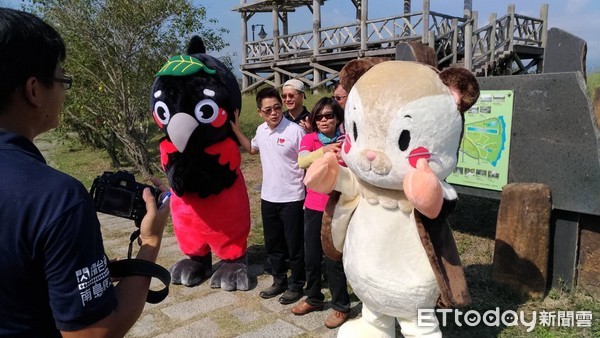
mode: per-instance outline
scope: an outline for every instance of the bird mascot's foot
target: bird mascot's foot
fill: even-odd
[[[223,264],[215,271],[210,280],[210,286],[213,288],[220,288],[227,291],[231,291],[238,290],[245,291],[249,290],[249,285],[247,269],[247,262],[246,255],[234,260],[223,260]]]
[[[182,284],[186,286],[191,287],[199,284],[209,275],[212,270],[212,260],[211,253],[209,253],[205,256],[193,256],[188,259],[184,259],[179,261],[169,268],[169,271],[171,275],[172,284]]]

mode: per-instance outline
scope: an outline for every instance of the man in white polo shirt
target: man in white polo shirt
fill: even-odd
[[[273,282],[272,286],[260,292],[261,297],[267,299],[283,293],[279,300],[280,304],[291,304],[302,298],[305,279],[303,227],[303,206],[305,195],[303,180],[304,171],[299,167],[297,160],[301,140],[305,133],[301,127],[282,117],[282,101],[278,91],[273,88],[263,88],[256,95],[258,112],[265,122],[258,126],[254,137],[251,141],[240,131],[238,118],[232,124],[232,128],[243,148],[250,154],[260,154],[263,176],[261,192],[261,209],[266,251],[272,267]],[[286,258],[289,258],[291,274],[287,277]]]

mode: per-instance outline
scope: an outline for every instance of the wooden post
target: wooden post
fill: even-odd
[[[424,44],[428,44],[428,40],[429,36],[428,34],[429,28],[429,13],[430,5],[429,0],[425,0],[423,1],[422,20],[422,43]]]
[[[541,7],[540,13],[540,17],[543,21],[541,31],[541,47],[544,48],[546,47],[548,31],[548,11],[549,5],[544,3]]]
[[[465,26],[464,36],[464,68],[472,72],[472,65],[473,55],[472,42],[474,19],[467,19],[469,20]]]
[[[493,62],[495,58],[495,45],[496,41],[495,37],[496,31],[496,13],[492,13],[489,17],[489,21],[491,25],[491,31],[488,38],[489,57],[488,60],[489,62]]]
[[[512,183],[505,186],[502,192],[497,221],[492,275],[495,280],[510,286],[519,292],[533,298],[543,298],[545,294],[548,276],[550,245],[550,226],[552,210],[551,194],[550,187],[544,184],[528,183]]]
[[[272,9],[272,15],[273,37],[273,41],[274,61],[276,64],[279,60],[280,47],[279,42],[279,33],[278,16],[279,16],[277,3],[273,0]],[[274,82],[278,88],[282,83],[281,74],[277,71],[274,70]]]
[[[453,53],[452,60],[452,64],[456,64],[458,60],[458,50],[457,46],[458,42],[458,21],[455,17],[453,20],[452,18],[452,28],[453,32],[452,41],[452,49]]]
[[[317,57],[320,53],[319,49],[321,42],[320,30],[321,26],[321,21],[320,0],[313,0],[313,44],[314,42],[313,49],[313,56]],[[313,84],[320,83],[321,81],[321,71],[317,68],[313,66]]]
[[[362,0],[361,3],[361,20],[360,24],[361,36],[361,54],[365,53],[367,50],[367,41],[368,37],[367,30],[367,25],[366,21],[368,20],[368,0]]]
[[[472,59],[471,52],[472,44],[472,34],[473,30],[472,23],[472,0],[464,0],[463,15],[465,22],[463,35],[464,43],[463,67],[471,71]],[[453,48],[456,52],[457,55],[458,46],[453,44]],[[458,55],[455,57],[458,58]]]
[[[247,31],[247,22],[248,20],[246,12],[241,12],[242,24],[241,23],[242,34],[241,32],[243,50],[242,54],[242,58],[240,68],[242,68],[247,62],[247,57],[249,49],[247,45],[248,40]],[[242,72],[242,90],[248,87],[250,83],[249,82],[250,78]],[[240,0],[240,4],[243,5],[246,3],[246,0]]]
[[[427,41],[428,39],[428,45],[435,50],[435,32],[433,31],[429,31],[427,35],[428,35]]]
[[[600,233],[597,226],[600,225],[600,216],[587,215],[583,215],[580,219],[581,228],[580,235],[579,249],[577,269],[577,288],[582,289],[596,299],[600,299]]]
[[[241,24],[241,28],[242,34],[241,32],[243,50],[242,55],[241,65],[245,65],[247,62],[248,49],[249,50],[247,43],[248,43],[247,28],[247,12],[241,12],[242,23]],[[249,84],[249,77],[242,73],[242,88],[247,88]],[[241,0],[242,6],[245,2],[245,0]],[[239,67],[242,68],[243,66]]]
[[[541,30],[541,47],[545,49],[547,44],[548,30],[548,4],[543,4],[540,11],[540,17],[542,21],[543,19]],[[543,59],[542,58],[542,62],[538,63],[537,68],[538,68],[537,72],[539,73],[543,73],[543,69],[544,65]]]
[[[514,35],[515,15],[515,5],[511,3],[508,7],[509,21],[508,29],[507,33],[506,33],[509,40],[508,50],[513,50],[514,42]]]
[[[355,2],[355,10],[356,8],[355,15],[356,30],[359,34],[360,33],[361,27],[360,23],[361,21],[361,14],[362,2],[361,0],[357,0],[356,2],[353,1],[354,4]]]
[[[403,29],[401,33],[400,32],[401,36],[410,36],[410,29],[411,17],[407,15],[411,13],[411,0],[404,0],[404,6],[403,10],[404,16],[406,20],[403,25]],[[406,22],[407,20],[408,24]]]

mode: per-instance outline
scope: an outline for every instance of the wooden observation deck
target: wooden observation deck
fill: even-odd
[[[411,0],[398,1],[399,15],[376,19],[369,19],[367,14],[368,0],[346,0],[356,8],[356,19],[348,24],[321,28],[321,8],[327,0],[241,0],[241,5],[232,9],[242,15],[242,92],[251,91],[264,84],[279,88],[287,79],[296,78],[301,80],[312,89],[327,85],[331,81],[336,80],[343,65],[353,59],[370,56],[395,57],[396,47],[401,42],[420,41],[433,47],[437,52],[440,68],[455,66],[465,67],[478,76],[522,74],[535,67],[536,72],[541,72],[547,36],[547,21],[548,5],[542,5],[539,19],[517,14],[514,5],[509,5],[507,14],[499,18],[494,14],[490,15],[487,25],[478,28],[478,13],[467,8],[470,1],[465,0],[465,12],[463,18],[430,11],[430,0],[423,0],[421,11],[411,11]],[[288,32],[288,13],[305,6],[313,13],[312,28],[299,32]],[[253,15],[260,12],[272,14],[272,31],[269,38],[263,33],[264,25],[250,23]],[[380,1],[383,6],[389,6],[392,14],[394,9],[389,0]],[[258,39],[254,40],[255,27],[262,27]],[[248,39],[248,27],[252,28],[252,41]]]

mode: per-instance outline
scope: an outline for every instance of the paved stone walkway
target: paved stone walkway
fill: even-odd
[[[327,305],[323,312],[315,312],[302,316],[295,316],[290,311],[293,305],[282,305],[277,301],[278,297],[266,300],[259,297],[259,292],[272,284],[272,277],[264,273],[262,262],[249,261],[250,290],[229,292],[210,288],[207,280],[192,288],[179,285],[170,285],[168,298],[157,304],[147,303],[139,320],[125,337],[131,338],[140,337],[180,338],[213,337],[233,337],[256,338],[275,337],[279,338],[292,337],[336,337],[338,329],[331,330],[325,327],[323,323],[331,310]],[[127,257],[130,234],[136,229],[132,221],[98,212],[103,235],[105,251],[110,259],[123,259]],[[174,235],[166,230],[157,263],[166,268],[185,257],[180,251]],[[51,166],[52,164],[51,152],[52,146],[51,141],[45,137],[39,137],[35,143]],[[360,311],[360,303],[355,300],[352,304],[352,312],[355,317]],[[157,290],[164,287],[160,281],[153,280],[152,289]],[[328,298],[328,290],[322,290]],[[137,248],[134,243],[134,257]]]
[[[315,312],[302,316],[294,316],[290,310],[293,305],[282,305],[277,301],[278,297],[266,300],[259,297],[259,292],[272,284],[272,277],[263,273],[263,266],[254,262],[249,263],[250,290],[229,292],[218,289],[211,289],[206,281],[195,287],[190,288],[180,285],[170,285],[168,298],[157,304],[147,304],[139,320],[126,337],[159,337],[163,338],[218,337],[243,337],[247,338],[280,337],[335,337],[338,329],[330,330],[322,324],[331,311],[329,308],[321,312]],[[126,258],[130,234],[135,228],[132,221],[100,213],[99,217],[102,227],[105,249],[110,259],[119,258]],[[157,263],[167,268],[183,257],[172,234],[165,233],[162,246]],[[352,302],[354,313],[358,312],[360,307],[357,302]],[[158,289],[164,286],[158,281],[153,281],[154,289]]]

